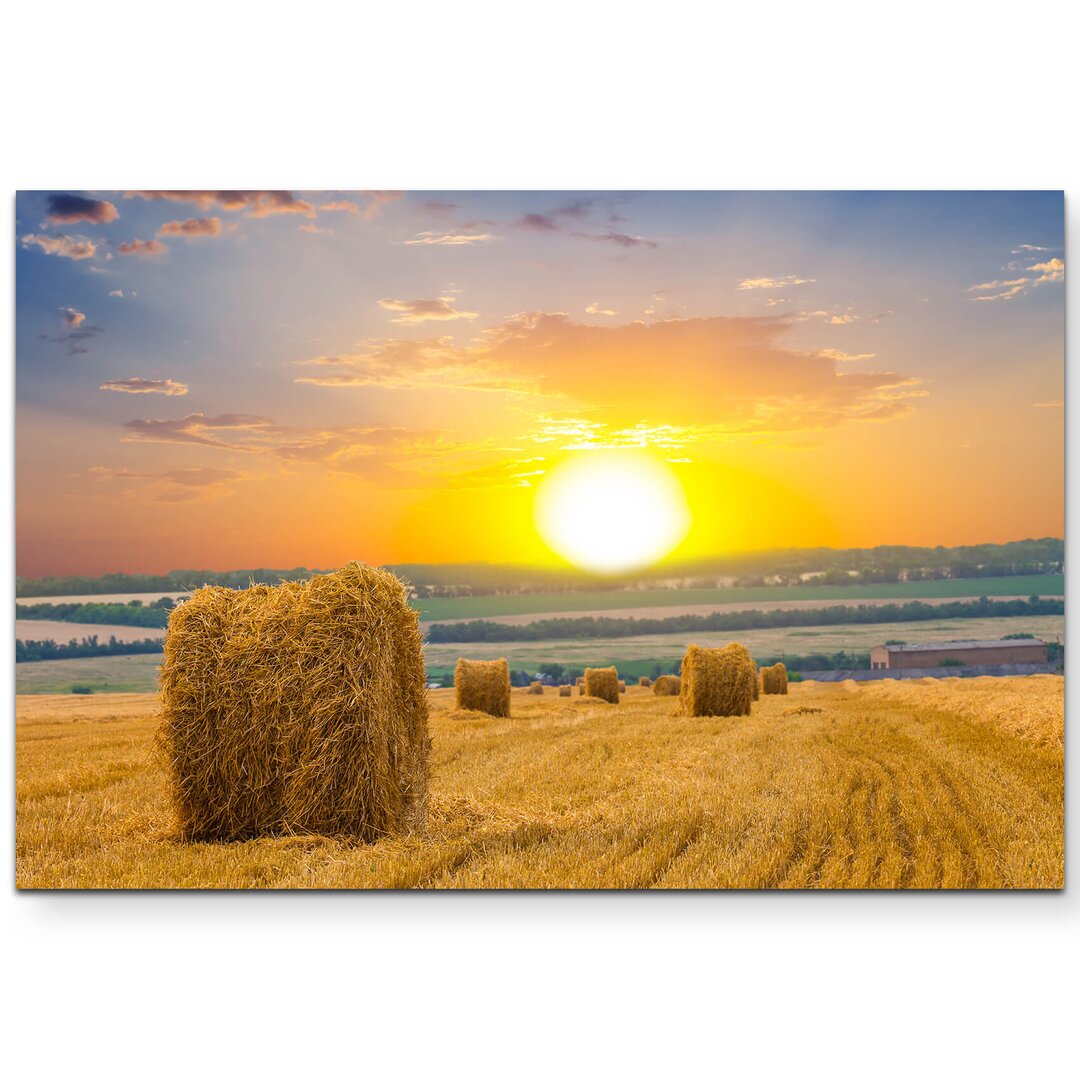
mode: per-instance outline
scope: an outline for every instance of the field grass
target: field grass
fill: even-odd
[[[687,718],[676,715],[679,701],[633,687],[618,706],[514,690],[510,720],[452,711],[452,690],[432,692],[433,779],[427,833],[365,846],[334,839],[299,836],[231,844],[183,844],[176,839],[161,772],[150,751],[158,700],[152,695],[17,698],[16,881],[19,888],[246,888],[250,887],[811,888],[1061,888],[1064,874],[1063,680],[1052,675],[1027,678],[793,685],[789,697],[763,697],[748,718]]]
[[[1064,640],[1064,616],[1021,617],[945,620],[896,623],[846,624],[808,628],[778,628],[686,634],[663,634],[611,639],[565,639],[529,642],[455,643],[425,645],[425,656],[429,669],[451,668],[459,655],[478,660],[506,656],[512,667],[534,671],[541,662],[552,661],[574,666],[647,660],[668,663],[681,658],[689,639],[702,646],[722,645],[736,637],[758,657],[837,652],[866,652],[888,640],[902,640],[911,643],[964,639],[995,639],[1009,633],[1026,632],[1051,640]]]
[[[70,694],[73,685],[89,686],[97,693],[147,693],[156,690],[161,653],[94,657],[20,663],[15,665],[16,694]]]
[[[1037,575],[1008,577],[840,586],[768,586],[749,588],[673,589],[591,591],[426,599],[415,602],[423,620],[460,620],[503,615],[547,613],[588,613],[592,611],[692,605],[714,605],[721,607],[731,603],[808,600],[830,600],[836,603],[856,603],[870,599],[903,601],[932,598],[966,598],[1040,595],[1044,597],[1064,596],[1064,575]]]

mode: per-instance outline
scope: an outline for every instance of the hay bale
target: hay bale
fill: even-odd
[[[653,684],[654,695],[659,696],[677,696],[680,694],[681,682],[680,676],[670,675],[662,675],[657,678]]]
[[[510,717],[511,683],[508,663],[505,658],[488,661],[476,661],[459,658],[455,670],[455,707],[483,712],[496,717]]]
[[[352,562],[340,571],[297,582],[235,590],[216,586],[198,589],[170,613],[161,668],[162,718],[157,740],[168,770],[173,806],[181,834],[191,840],[232,840],[286,833],[347,835],[366,841],[423,828],[427,800],[429,739],[425,675],[418,618],[407,602],[408,589],[390,573]]]
[[[780,662],[772,666],[761,669],[761,688],[763,693],[767,695],[788,695],[788,680],[786,666]]]
[[[570,697],[572,694],[572,687],[568,684],[559,687],[559,697]]]
[[[618,688],[620,695],[626,693],[627,685],[624,680],[618,680]]]
[[[528,688],[527,693],[531,695],[543,695],[544,691],[544,688],[542,683],[538,681],[533,681]]]
[[[641,676],[643,677],[639,677],[638,684],[639,687],[644,687],[646,688],[651,687],[652,683],[649,677]]]
[[[609,703],[617,704],[619,697],[619,682],[616,668],[613,666],[604,668],[586,668],[583,688],[585,695],[598,698]]]
[[[757,677],[754,663],[745,647],[737,643],[731,643],[723,648],[706,648],[690,645],[683,659],[680,695],[683,715],[692,716],[737,716],[750,714],[753,697],[753,687]]]

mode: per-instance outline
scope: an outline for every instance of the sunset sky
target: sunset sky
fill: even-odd
[[[669,464],[685,490],[692,524],[675,557],[790,545],[960,544],[1064,534],[1064,237],[1061,193],[355,192],[177,192],[22,192],[17,198],[17,568],[20,575],[339,565],[344,562],[551,561],[532,517],[538,484],[561,461],[601,449],[636,447]]]

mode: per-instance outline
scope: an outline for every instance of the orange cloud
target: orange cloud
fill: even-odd
[[[221,234],[222,229],[220,217],[212,217],[191,218],[166,222],[158,229],[158,235],[189,237],[198,237],[217,236]]]
[[[260,218],[280,214],[298,213],[312,218],[316,212],[311,203],[298,198],[288,191],[241,191],[178,190],[174,191],[127,191],[124,198],[140,198],[145,200],[187,203],[206,209],[216,206],[228,211],[243,211],[247,217]]]
[[[809,283],[814,283],[815,279],[800,278],[795,275],[788,275],[780,278],[764,277],[741,280],[738,286],[739,290],[778,289]]]
[[[60,309],[63,314],[65,324],[73,329],[78,329],[85,322],[86,314],[73,308],[68,307]]]
[[[135,394],[158,393],[170,396],[182,396],[188,393],[189,387],[185,384],[169,379],[149,379],[138,377],[132,377],[124,379],[109,380],[99,385],[99,389],[103,390]]]
[[[28,249],[35,246],[48,255],[79,260],[93,258],[97,250],[96,244],[89,239],[72,237],[65,234],[59,234],[52,236],[37,234],[28,234],[23,236],[21,242],[24,248]]]
[[[396,299],[381,299],[377,302],[385,309],[401,313],[391,321],[398,323],[419,323],[427,321],[447,321],[461,319],[473,319],[478,317],[478,313],[458,310],[452,306],[457,301],[452,297],[442,297],[435,299],[402,300]]]
[[[733,434],[827,427],[853,420],[878,420],[905,415],[922,392],[917,378],[891,372],[839,372],[834,356],[783,348],[780,340],[792,323],[784,318],[727,318],[671,319],[649,324],[637,322],[616,326],[574,324],[567,315],[535,312],[515,316],[462,348],[445,339],[406,343],[384,340],[370,344],[362,353],[308,360],[307,364],[326,371],[296,380],[326,386],[378,385],[396,389],[431,386],[494,391],[528,391],[587,413],[606,430],[627,430],[647,419],[651,426],[692,427],[712,439]]]
[[[139,239],[120,243],[117,249],[119,254],[123,256],[132,256],[153,257],[164,254],[168,251],[168,246],[154,239],[144,241]]]
[[[218,498],[229,493],[233,484],[246,478],[250,475],[239,471],[204,467],[186,467],[155,473],[93,465],[88,471],[92,480],[106,488],[109,494],[133,499],[172,502],[201,501]]]

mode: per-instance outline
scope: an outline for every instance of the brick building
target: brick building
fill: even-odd
[[[896,669],[929,668],[941,666],[943,661],[955,662],[964,666],[1015,664],[1039,664],[1047,662],[1047,644],[1039,639],[1015,639],[1005,640],[943,642],[878,646],[870,651],[871,669]]]

